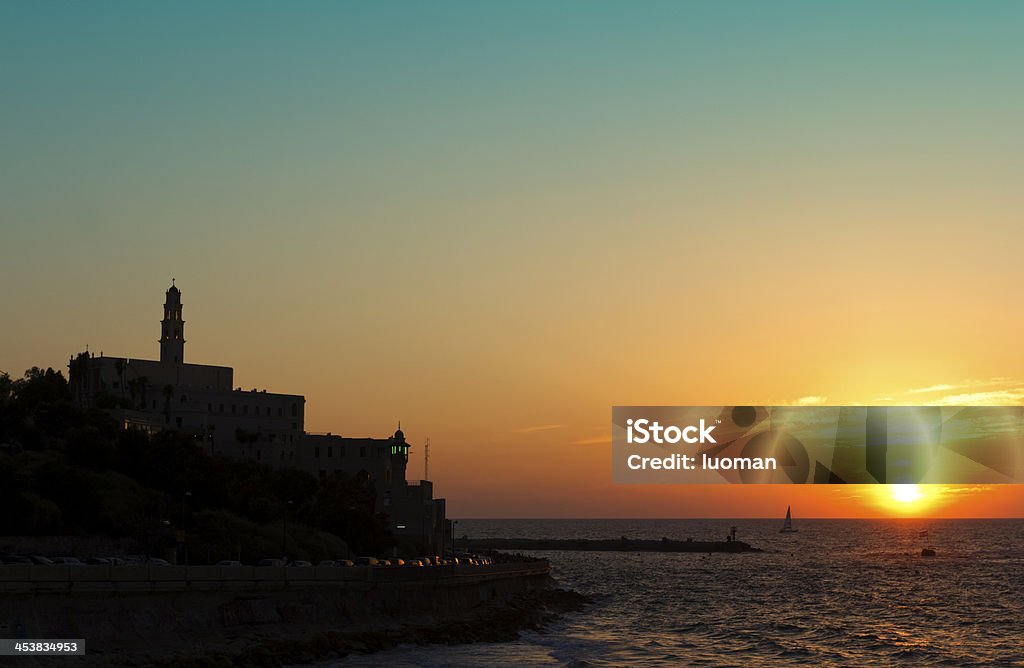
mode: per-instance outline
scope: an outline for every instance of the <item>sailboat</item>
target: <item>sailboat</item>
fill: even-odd
[[[787,506],[787,511],[783,526],[780,530],[780,533],[792,533],[797,531],[797,529],[794,529],[792,525],[791,506]]]

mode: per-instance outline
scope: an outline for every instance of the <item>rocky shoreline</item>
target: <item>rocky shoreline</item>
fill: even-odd
[[[467,613],[421,622],[399,622],[388,620],[368,624],[358,630],[321,630],[299,636],[292,633],[262,637],[239,637],[231,639],[227,646],[209,647],[205,651],[197,647],[168,656],[104,656],[101,661],[107,665],[134,666],[160,668],[265,668],[314,664],[341,658],[354,653],[367,654],[387,650],[403,644],[424,645],[514,641],[524,630],[540,630],[565,614],[581,610],[590,600],[579,593],[556,588],[530,591],[507,599],[487,602]]]
[[[343,572],[347,580],[189,581],[100,582],[91,587],[79,578],[85,571],[74,571],[75,581],[42,581],[40,573],[32,576],[31,588],[25,591],[25,580],[0,582],[9,590],[4,595],[10,630],[16,629],[19,637],[84,639],[87,654],[79,662],[87,665],[168,668],[265,668],[318,663],[356,653],[372,653],[404,644],[450,644],[513,641],[522,630],[540,629],[564,613],[580,610],[589,600],[577,593],[556,588],[545,560],[528,560],[521,563],[481,567]],[[21,666],[63,665],[64,658],[25,657]]]

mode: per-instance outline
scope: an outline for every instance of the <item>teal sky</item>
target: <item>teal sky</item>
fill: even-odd
[[[235,365],[238,384],[307,394],[309,429],[385,433],[397,418],[474,466],[472,444],[532,439],[537,448],[601,440],[610,404],[746,404],[821,395],[856,403],[910,388],[975,379],[1024,377],[1018,313],[1024,202],[1024,2],[57,2],[0,3],[0,313],[0,369],[16,373],[33,364],[61,366],[86,344],[110,354],[154,357],[163,291],[175,275],[184,293],[188,360]],[[462,467],[436,445],[439,471]],[[580,480],[605,480],[607,472],[595,469]]]

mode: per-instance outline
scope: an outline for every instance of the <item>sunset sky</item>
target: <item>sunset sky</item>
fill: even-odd
[[[354,435],[388,435],[399,419],[413,445],[410,478],[422,476],[422,441],[431,438],[431,474],[453,517],[609,517],[780,516],[790,502],[798,516],[1021,516],[1024,487],[940,488],[903,503],[869,488],[613,486],[609,447],[611,405],[1022,403],[1023,398],[1024,164],[1023,3],[599,2],[479,3],[8,2],[0,6],[0,136],[0,368],[14,375],[35,364],[63,369],[75,351],[155,358],[163,293],[174,276],[183,293],[187,361],[235,366],[235,384],[307,396],[307,429]]]

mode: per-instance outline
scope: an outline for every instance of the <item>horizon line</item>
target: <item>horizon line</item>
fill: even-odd
[[[608,521],[688,521],[692,520],[711,521],[730,521],[761,520],[782,521],[782,518],[773,516],[769,517],[469,517],[451,518],[456,521],[591,521],[595,520]],[[965,521],[982,520],[1024,520],[1024,516],[1012,516],[955,517],[941,516],[880,516],[858,517],[833,517],[799,516],[798,520],[857,521],[888,520],[961,520]]]

